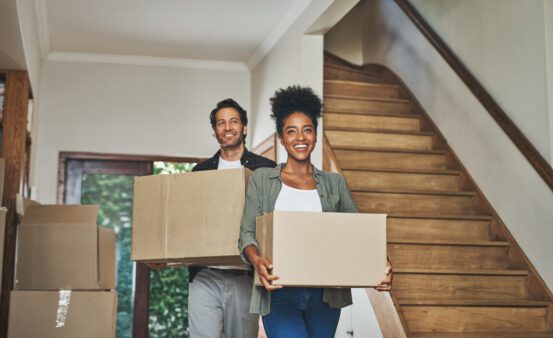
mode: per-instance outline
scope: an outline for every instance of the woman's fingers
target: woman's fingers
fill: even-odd
[[[280,285],[273,284],[273,281],[279,280],[279,276],[273,275],[269,272],[273,267],[271,263],[268,259],[264,258],[259,261],[259,262],[256,266],[259,276],[260,281],[266,289],[266,290],[271,291],[282,288],[282,286]]]

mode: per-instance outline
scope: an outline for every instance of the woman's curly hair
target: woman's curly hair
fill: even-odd
[[[284,120],[290,115],[295,112],[300,112],[306,114],[311,120],[316,131],[318,122],[318,120],[322,114],[322,101],[313,91],[310,87],[302,87],[298,85],[294,85],[286,88],[277,90],[274,95],[270,100],[272,109],[271,118],[275,120],[277,132],[281,136],[283,131]]]

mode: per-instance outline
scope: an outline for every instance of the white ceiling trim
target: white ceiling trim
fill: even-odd
[[[233,62],[213,60],[187,59],[128,55],[104,54],[82,53],[51,52],[47,58],[48,61],[69,62],[91,63],[148,66],[180,68],[204,69],[230,71],[248,71],[247,63],[239,62]]]
[[[42,59],[46,60],[50,53],[50,33],[49,29],[47,12],[45,0],[35,0],[34,2],[36,19],[37,23],[40,49]]]
[[[304,11],[311,2],[313,0],[297,0],[291,7],[271,32],[270,32],[247,62],[247,66],[251,72],[257,65],[274,46],[296,20]]]

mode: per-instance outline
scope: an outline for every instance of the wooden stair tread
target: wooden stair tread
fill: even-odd
[[[501,337],[510,338],[553,338],[553,331],[548,331],[546,332],[481,332],[460,333],[446,332],[416,333],[411,336],[414,338],[444,338],[449,337],[453,338],[457,337],[468,338],[497,338]]]
[[[362,101],[375,101],[389,103],[395,103],[412,104],[412,101],[407,99],[388,98],[370,97],[364,97],[354,96],[344,95],[330,94],[326,94],[325,96],[324,94],[324,99],[330,98],[341,99],[353,100]]]
[[[401,153],[418,154],[441,155],[446,155],[449,153],[445,150],[437,149],[406,149],[384,148],[379,148],[363,146],[353,146],[349,145],[345,146],[337,145],[331,145],[333,149],[338,150],[344,150],[367,151],[380,152]]]
[[[388,214],[388,218],[419,219],[432,219],[455,220],[465,220],[486,221],[491,221],[494,217],[487,215],[428,215],[420,214],[398,213]]]
[[[394,274],[416,274],[457,275],[469,275],[510,276],[528,276],[528,270],[512,270],[496,269],[492,270],[488,269],[411,269],[407,268],[401,269],[394,268],[393,270]]]
[[[355,113],[348,112],[336,110],[325,110],[323,116],[324,118],[324,114],[332,114],[349,115],[354,116],[365,115],[383,117],[403,118],[410,119],[417,119],[422,120],[424,117],[421,115],[414,113],[410,114],[388,113],[371,112]]]
[[[405,135],[428,136],[435,136],[435,133],[431,132],[423,131],[411,131],[399,130],[381,129],[377,129],[358,127],[329,127],[325,126],[323,131],[347,131],[354,132],[375,133],[388,134]]]
[[[342,171],[363,172],[383,172],[387,173],[410,174],[418,174],[441,175],[459,175],[463,173],[459,170],[441,169],[400,169],[378,168],[365,168],[367,169],[356,168],[346,169],[342,168]]]
[[[470,306],[493,307],[546,307],[550,305],[550,303],[546,301],[536,300],[491,300],[469,299],[458,300],[454,299],[399,299],[398,302],[403,306]]]
[[[398,244],[421,245],[432,245],[455,246],[475,246],[498,247],[505,247],[509,246],[509,241],[453,241],[431,240],[422,240],[418,241],[410,240],[394,240],[386,242],[389,244]]]
[[[378,189],[351,189],[351,192],[364,193],[394,194],[425,195],[450,196],[463,196],[472,197],[478,195],[473,191],[432,191],[418,190],[388,189],[384,190]]]
[[[370,87],[382,87],[395,88],[399,89],[400,87],[399,85],[386,83],[377,83],[360,81],[348,80],[326,79],[323,81],[326,83],[342,84],[351,85],[365,86]]]
[[[325,62],[324,67],[327,68],[331,68],[358,73],[369,76],[379,76],[373,72],[367,71],[360,69],[351,68],[351,67],[345,65],[341,65],[334,63],[329,63]]]

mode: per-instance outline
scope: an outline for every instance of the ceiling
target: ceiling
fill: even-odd
[[[37,0],[35,2],[43,57],[70,55],[89,58],[93,55],[120,57],[140,57],[188,60],[204,60],[248,64],[256,63],[265,49],[269,48],[301,13],[312,0],[116,0]]]

